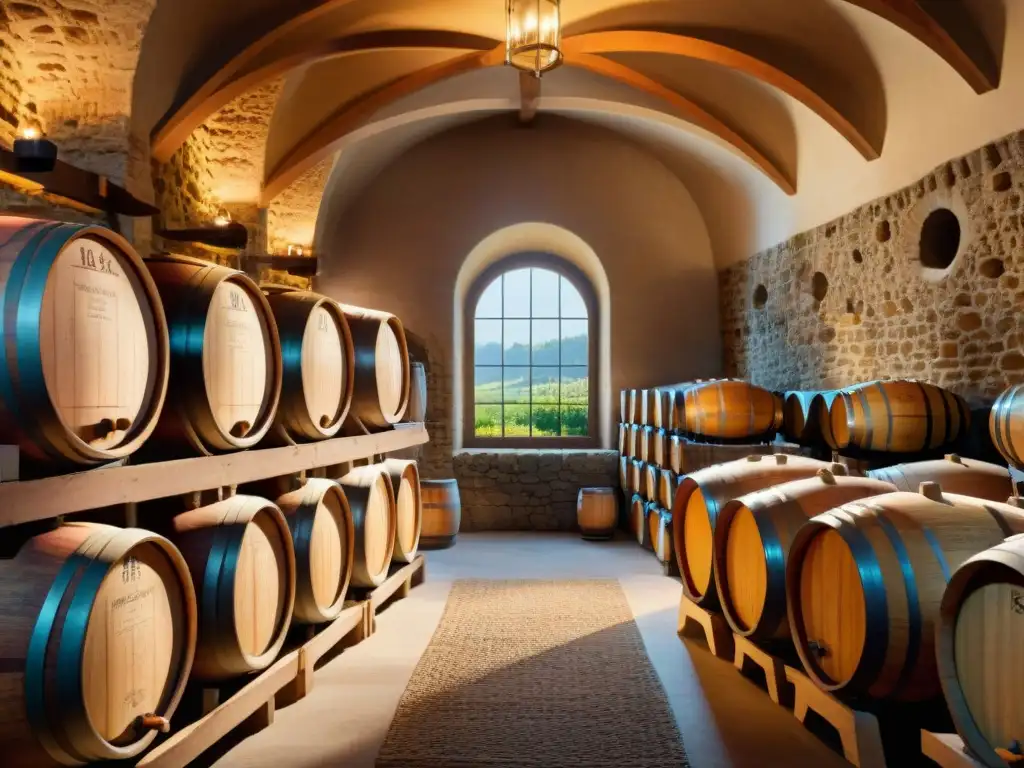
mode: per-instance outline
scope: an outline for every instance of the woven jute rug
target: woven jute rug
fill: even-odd
[[[377,762],[378,768],[461,768],[497,766],[560,768],[679,768],[687,764],[680,737],[665,694],[649,660],[622,589],[616,581],[500,581],[470,580],[455,582],[440,623],[403,696]]]

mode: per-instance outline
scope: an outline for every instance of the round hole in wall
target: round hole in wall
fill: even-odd
[[[759,284],[755,289],[753,295],[753,304],[756,309],[763,309],[766,305],[768,298],[767,288],[763,284]]]
[[[929,213],[922,226],[919,244],[919,259],[922,267],[935,270],[947,270],[952,264],[959,250],[961,238],[961,225],[955,213],[947,208],[939,208]]]
[[[829,283],[827,277],[820,271],[813,274],[811,282],[812,294],[817,302],[821,302],[825,297],[829,287]]]
[[[863,263],[863,255],[859,249],[854,249],[852,256],[854,262],[858,264]]]

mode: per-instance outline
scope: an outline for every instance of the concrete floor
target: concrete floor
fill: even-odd
[[[830,768],[849,765],[796,722],[789,712],[773,704],[762,689],[739,675],[729,663],[713,658],[700,644],[679,641],[676,632],[680,587],[677,581],[662,576],[654,557],[629,540],[590,544],[571,534],[463,534],[454,549],[427,553],[427,580],[406,599],[395,602],[379,616],[377,633],[318,670],[312,694],[294,705],[278,711],[274,725],[214,757],[216,766],[263,768],[336,766],[340,768],[371,768],[402,694],[439,621],[454,578],[535,579],[618,578],[628,598],[652,662],[666,689],[692,768],[764,767],[771,766]]]

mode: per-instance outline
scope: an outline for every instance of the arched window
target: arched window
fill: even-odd
[[[473,395],[465,398],[465,445],[472,447],[590,447],[597,444],[599,431],[596,422],[596,300],[587,279],[577,268],[551,255],[521,254],[504,259],[483,273],[468,292],[466,310],[466,391]]]

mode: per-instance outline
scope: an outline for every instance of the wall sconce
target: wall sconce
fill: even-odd
[[[296,256],[301,257],[305,255],[304,247],[300,245],[289,245],[287,251],[287,256]]]
[[[33,173],[48,172],[53,170],[57,162],[58,148],[54,143],[45,138],[42,132],[38,127],[29,125],[19,129],[18,135],[13,144],[13,150],[15,157],[18,172]]]
[[[214,224],[219,227],[226,227],[232,222],[231,217],[229,212],[225,209],[221,207],[218,211],[214,219]]]

